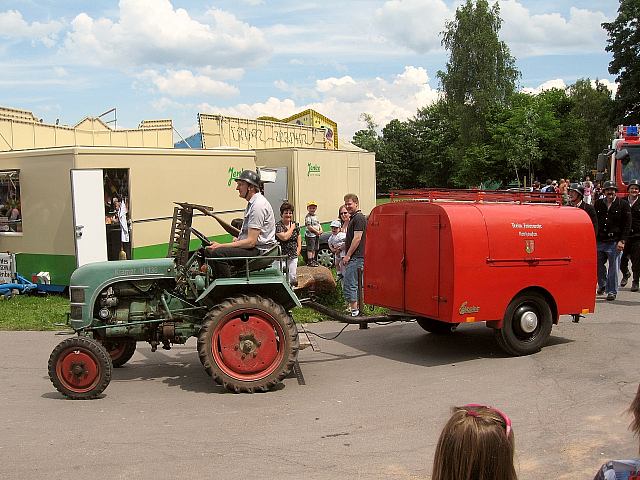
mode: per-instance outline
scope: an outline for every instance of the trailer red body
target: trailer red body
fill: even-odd
[[[486,321],[491,328],[513,330],[521,341],[506,350],[516,354],[531,353],[538,350],[546,338],[531,341],[531,329],[551,329],[551,322],[557,323],[559,315],[592,313],[595,305],[596,265],[596,247],[593,226],[586,212],[576,208],[545,204],[534,204],[516,200],[489,202],[481,191],[457,201],[428,199],[394,202],[375,207],[369,218],[366,235],[364,281],[364,302],[418,317],[427,330],[437,330],[437,321],[451,324]],[[540,335],[548,337],[543,330]]]

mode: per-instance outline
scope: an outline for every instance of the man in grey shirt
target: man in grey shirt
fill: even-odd
[[[244,214],[243,223],[238,236],[231,244],[222,244],[215,242],[206,247],[207,256],[213,258],[251,257],[259,255],[276,245],[275,230],[275,218],[271,205],[260,192],[260,179],[257,173],[245,169],[236,180],[236,189],[241,197],[245,199],[248,203]],[[244,265],[244,261],[217,261],[212,262],[217,278],[231,277],[230,267],[234,265],[240,268]]]

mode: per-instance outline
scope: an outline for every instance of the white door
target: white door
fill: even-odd
[[[264,183],[264,195],[271,205],[277,221],[279,218],[279,209],[284,200],[288,200],[288,180],[287,167],[280,167],[276,168],[270,168],[268,169],[276,171],[276,178],[275,182]]]
[[[74,223],[74,229],[77,265],[78,267],[93,262],[107,261],[107,250],[103,185],[103,169],[93,170],[71,170],[72,200]]]

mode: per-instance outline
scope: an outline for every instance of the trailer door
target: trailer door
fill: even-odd
[[[439,305],[441,300],[439,290],[440,226],[439,215],[408,212],[406,221],[405,240],[405,253],[406,259],[404,292],[405,296],[405,310],[418,313],[427,318],[439,319]]]
[[[103,185],[103,169],[93,169],[91,170],[71,170],[72,200],[77,267],[94,262],[107,261],[107,251]]]

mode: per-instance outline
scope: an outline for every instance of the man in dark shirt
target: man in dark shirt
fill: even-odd
[[[631,226],[631,213],[629,204],[617,198],[617,185],[611,181],[606,181],[603,186],[604,197],[595,202],[598,225],[597,243],[598,265],[598,288],[597,293],[601,295],[607,292],[607,301],[616,300],[618,280],[617,276],[620,260],[620,255],[624,248]]]
[[[631,211],[631,228],[630,233],[625,244],[620,266],[623,276],[619,286],[625,287],[631,275],[629,271],[629,260],[631,260],[633,272],[633,277],[631,291],[636,292],[639,290],[640,272],[640,201],[638,201],[640,192],[640,182],[636,179],[629,181],[628,188],[628,197],[622,201],[628,203]]]
[[[589,216],[594,228],[595,236],[598,232],[598,225],[596,212],[594,206],[584,202],[584,186],[577,183],[572,183],[568,190],[568,194],[571,205],[577,208],[584,210]]]
[[[365,243],[366,219],[360,210],[358,197],[351,193],[344,196],[345,206],[350,215],[349,223],[346,234],[345,245],[346,253],[342,260],[344,266],[343,289],[345,299],[349,304],[352,316],[358,316],[360,312],[358,306],[358,270],[363,268],[364,264],[364,251]]]

